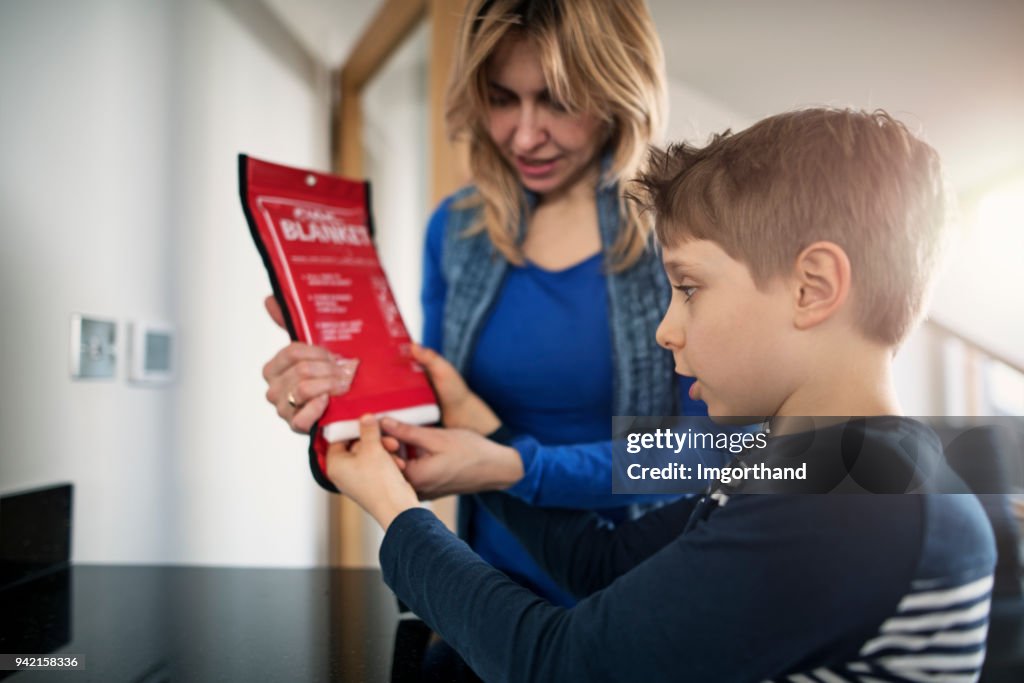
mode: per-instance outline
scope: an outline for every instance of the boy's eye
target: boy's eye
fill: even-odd
[[[681,292],[685,297],[685,301],[689,301],[693,296],[696,292],[698,288],[696,286],[688,285],[673,285],[674,289]]]

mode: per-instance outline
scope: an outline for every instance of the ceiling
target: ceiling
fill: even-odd
[[[709,111],[728,111],[737,122],[750,121],[802,105],[822,104],[886,109],[921,133],[941,153],[950,182],[959,192],[963,210],[990,189],[1009,191],[1019,206],[1024,185],[1024,0],[717,0],[713,2],[647,0],[663,42],[670,79],[687,91],[696,110],[671,112],[678,121],[704,116]],[[1020,290],[1004,286],[1024,268],[1024,227],[1018,208],[1006,212],[999,231],[974,237],[974,252],[959,250],[934,297],[932,313],[1024,364],[1018,352],[1024,333]],[[368,21],[383,4],[382,0],[263,0],[320,62],[333,68],[340,66]]]
[[[281,20],[315,58],[331,68],[340,67],[352,47],[365,27],[384,2],[381,0],[262,0]]]
[[[941,152],[955,184],[964,190],[998,181],[1004,175],[1024,172],[1024,3],[1019,0],[986,0],[954,2],[947,0],[774,0],[765,3],[728,0],[706,3],[655,0],[650,5],[663,40],[669,74],[754,119],[802,105],[827,104],[887,109],[909,124],[916,125]]]
[[[648,0],[663,41],[669,76],[750,120],[802,105],[825,104],[887,109],[916,128],[941,151],[953,184],[968,193],[1024,172],[1024,3],[1020,0],[856,0],[773,0],[769,2],[730,0],[703,2]],[[339,67],[365,25],[382,5],[382,0],[263,0],[319,61],[332,67]]]

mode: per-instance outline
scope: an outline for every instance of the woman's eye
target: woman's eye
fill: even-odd
[[[691,299],[696,292],[698,288],[696,286],[688,285],[675,285],[674,289],[681,292],[685,296],[685,300],[688,301]]]
[[[568,109],[564,104],[560,102],[555,100],[549,99],[547,103],[548,107],[553,111],[557,113],[567,113]]]
[[[514,104],[517,98],[513,93],[503,88],[493,85],[487,89],[487,99],[490,106],[495,107],[506,107]]]
[[[542,94],[541,99],[542,103],[552,111],[558,113],[566,113],[568,110],[564,103],[554,98],[551,94],[546,92],[547,93]]]

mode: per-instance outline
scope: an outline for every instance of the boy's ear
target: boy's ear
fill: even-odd
[[[851,283],[851,267],[849,259],[845,251],[834,242],[820,241],[807,246],[797,257],[794,266],[794,284],[795,290],[794,323],[798,330],[809,329],[831,318],[844,304],[849,294]]]

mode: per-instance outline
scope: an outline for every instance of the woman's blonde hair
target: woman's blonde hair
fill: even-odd
[[[601,154],[610,154],[610,162],[599,181],[603,186],[619,183],[621,229],[609,255],[613,270],[626,269],[638,259],[646,247],[651,228],[650,218],[622,198],[622,187],[642,168],[649,146],[662,131],[665,93],[663,52],[644,0],[470,0],[459,34],[455,66],[447,95],[446,120],[451,137],[468,137],[470,168],[478,192],[466,201],[483,203],[482,219],[470,231],[471,235],[486,230],[494,246],[512,263],[522,264],[524,258],[517,239],[526,197],[517,176],[491,138],[488,129],[488,60],[506,36],[528,39],[538,51],[547,84],[553,98],[573,113],[590,113],[601,117],[612,133]]]

